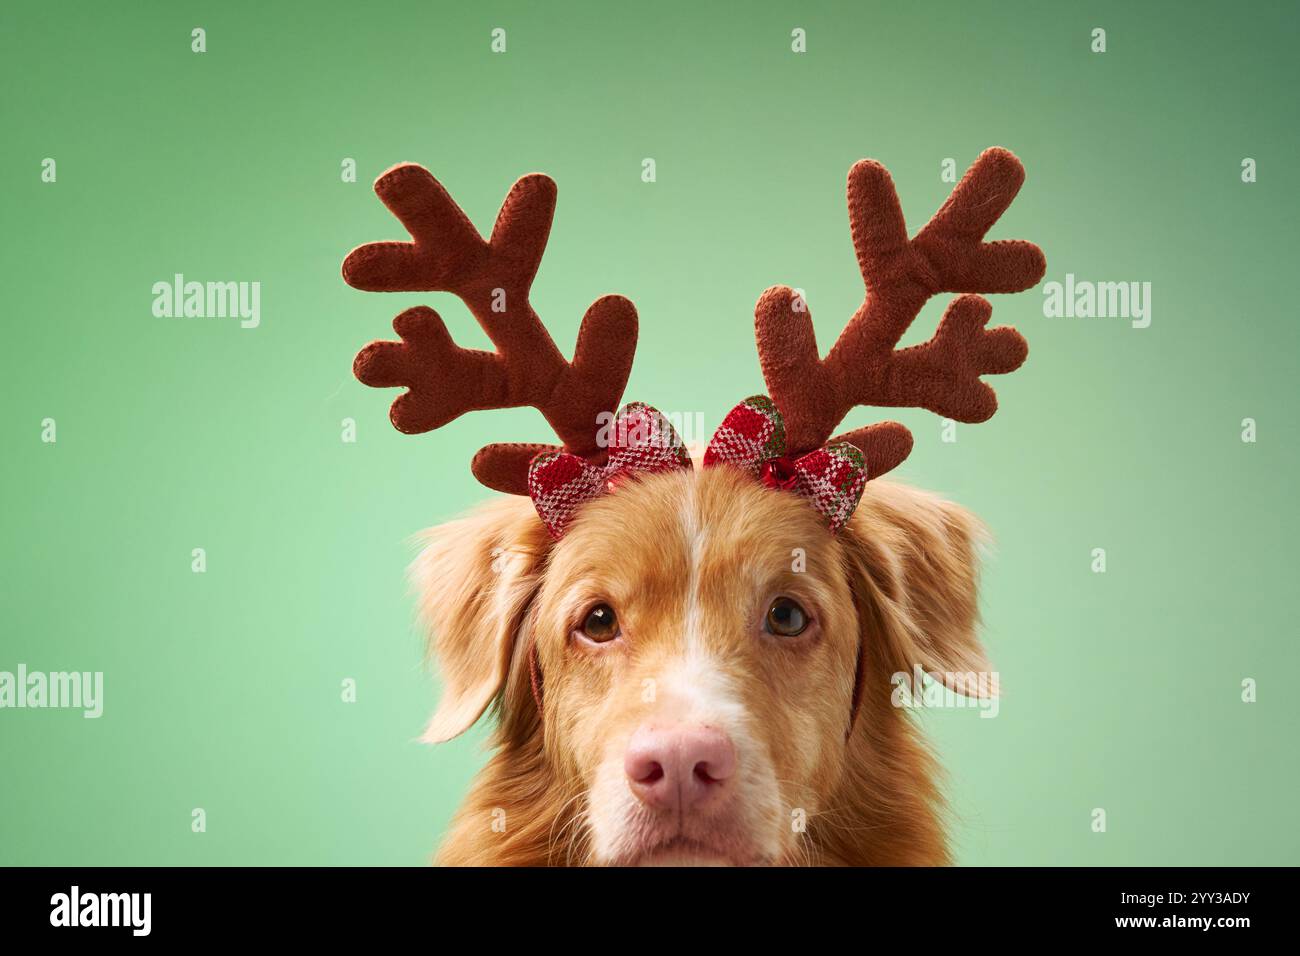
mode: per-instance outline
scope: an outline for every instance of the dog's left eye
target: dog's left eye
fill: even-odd
[[[765,631],[776,636],[791,637],[801,634],[808,625],[809,617],[802,607],[792,599],[785,597],[780,597],[773,602],[765,617]]]
[[[596,643],[604,643],[614,639],[619,635],[618,621],[614,610],[607,604],[602,603],[595,606],[587,614],[580,629],[583,636]]]

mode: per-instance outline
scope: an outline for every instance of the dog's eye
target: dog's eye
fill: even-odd
[[[580,629],[583,636],[596,643],[603,643],[615,639],[619,634],[618,622],[614,611],[609,605],[601,603],[595,606],[588,613]]]
[[[807,614],[799,604],[790,598],[780,597],[775,600],[767,612],[765,619],[765,628],[769,634],[786,637],[797,636],[805,630],[809,620]]]

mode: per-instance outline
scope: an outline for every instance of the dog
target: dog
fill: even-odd
[[[907,711],[892,705],[891,678],[921,662],[930,672],[990,672],[977,637],[977,548],[984,534],[975,518],[954,504],[899,484],[871,481],[846,529],[832,537],[795,495],[774,494],[729,468],[650,476],[586,506],[562,541],[554,541],[527,500],[505,499],[430,532],[412,573],[446,687],[425,739],[442,742],[464,731],[490,706],[496,713],[492,755],[456,816],[436,860],[448,865],[690,864],[938,865],[948,863],[936,766]],[[532,692],[526,647],[534,640],[545,683],[540,713]],[[772,626],[772,608],[779,604],[800,608],[802,628]],[[597,607],[613,612],[591,637],[584,630]]]
[[[445,865],[937,865],[949,862],[938,768],[897,696],[898,676],[927,672],[962,695],[998,694],[977,635],[977,558],[985,533],[971,513],[932,495],[880,479],[912,450],[910,431],[888,421],[830,437],[855,405],[916,406],[968,423],[987,420],[998,405],[982,375],[1014,371],[1028,347],[1014,328],[985,328],[993,308],[975,292],[1019,292],[1040,280],[1046,265],[1038,248],[1024,241],[982,241],[1024,181],[1020,162],[1004,149],[983,152],[930,223],[910,239],[888,171],[868,159],[854,165],[847,181],[851,232],[868,295],[825,358],[818,351],[806,301],[787,286],[769,288],[755,306],[756,345],[768,394],[746,399],[729,412],[698,462],[689,456],[664,416],[641,402],[628,404],[608,423],[629,375],[639,320],[628,299],[604,296],[587,309],[572,361],[565,361],[529,303],[529,290],[549,234],[556,186],[537,173],[515,183],[486,241],[428,171],[407,163],[382,174],[375,191],[409,230],[413,241],[368,243],[348,254],[342,272],[349,285],[369,291],[449,290],[466,302],[497,350],[460,349],[432,308],[409,308],[392,323],[401,341],[371,342],[353,362],[358,379],[375,387],[406,386],[389,411],[400,432],[423,433],[472,410],[530,405],[542,411],[561,444],[499,443],[481,448],[470,467],[481,483],[508,496],[427,533],[412,572],[444,691],[424,739],[445,742],[493,711],[492,751],[435,859]],[[929,296],[958,291],[929,342],[895,348]]]

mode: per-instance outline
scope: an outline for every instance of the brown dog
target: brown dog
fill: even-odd
[[[474,459],[474,473],[491,488],[517,494],[431,532],[413,570],[445,687],[426,739],[451,739],[495,705],[494,753],[458,814],[438,859],[447,864],[938,864],[948,862],[933,762],[896,697],[898,678],[922,668],[967,694],[997,694],[976,635],[978,524],[965,510],[926,494],[875,480],[908,455],[911,434],[890,421],[828,438],[845,413],[857,404],[916,405],[964,421],[985,421],[997,407],[983,374],[1012,371],[1026,358],[1025,341],[1011,328],[985,329],[992,308],[975,294],[954,299],[931,341],[904,350],[894,348],[927,299],[938,292],[1011,292],[1032,286],[1043,275],[1043,256],[1031,243],[981,241],[1019,189],[1024,170],[1005,149],[985,152],[930,223],[910,240],[889,177],[881,166],[864,160],[849,173],[849,203],[854,242],[869,295],[825,359],[819,356],[805,302],[784,286],[765,292],[756,311],[759,354],[771,398],[750,398],[729,415],[697,470],[667,429],[611,438],[594,427],[617,403],[631,365],[637,317],[627,300],[606,296],[589,309],[572,362],[564,362],[527,300],[550,225],[555,186],[542,176],[524,177],[507,198],[490,238],[484,241],[435,179],[418,166],[398,166],[379,179],[375,189],[411,232],[414,242],[363,245],[346,259],[343,276],[360,289],[448,289],[463,298],[498,348],[490,353],[457,348],[432,309],[410,309],[393,322],[403,341],[372,343],[356,357],[356,373],[368,385],[409,387],[393,405],[392,420],[403,432],[428,431],[468,410],[529,404],[542,410],[564,445],[489,445]]]
[[[891,705],[892,676],[917,664],[939,672],[988,672],[976,635],[976,523],[961,508],[898,485],[872,481],[848,528],[833,538],[795,495],[776,494],[728,468],[649,477],[588,505],[562,540],[553,542],[529,502],[510,498],[434,531],[414,568],[423,613],[435,636],[445,689],[427,739],[444,740],[463,731],[496,700],[495,755],[475,783],[438,857],[449,864],[615,863],[710,860],[736,863],[935,864],[947,862],[932,763],[906,711]],[[764,623],[778,598],[796,601],[808,620],[797,636],[774,634]],[[533,639],[545,682],[540,716],[531,689],[526,648]],[[592,609],[614,609],[616,637],[583,633]],[[859,679],[863,697],[845,741]],[[647,783],[647,763],[659,763],[661,776]],[[805,570],[792,571],[798,552],[806,554]]]

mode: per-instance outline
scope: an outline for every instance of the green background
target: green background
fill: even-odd
[[[559,182],[559,214],[533,300],[566,352],[585,306],[605,291],[628,294],[641,314],[641,346],[627,395],[716,422],[733,403],[759,389],[751,310],[762,289],[782,282],[805,288],[824,349],[862,297],[842,200],[845,170],[866,155],[890,167],[914,230],[949,193],[939,165],[950,156],[961,171],[989,144],[1011,147],[1028,168],[1026,187],[991,235],[1035,240],[1048,256],[1047,280],[1151,281],[1154,321],[1043,318],[1041,290],[994,298],[995,322],[1018,325],[1032,346],[1026,367],[996,381],[1002,411],[943,444],[937,416],[902,410],[918,442],[900,477],[953,497],[985,518],[999,543],[983,582],[987,648],[1006,688],[999,718],[936,710],[920,718],[948,768],[957,856],[965,864],[1275,864],[1300,862],[1293,676],[1300,667],[1294,616],[1297,323],[1291,291],[1297,242],[1295,4],[766,3],[737,6],[655,3],[620,10],[556,3],[5,3],[2,34],[5,327],[1,669],[103,670],[106,712],[0,710],[0,863],[425,863],[481,760],[484,727],[437,749],[414,741],[435,701],[404,580],[412,533],[485,499],[466,462],[484,440],[545,440],[545,424],[533,410],[477,413],[423,437],[398,435],[385,417],[393,393],[364,388],[350,376],[352,354],[410,304],[434,304],[463,344],[487,342],[461,305],[445,295],[372,295],[344,286],[338,264],[353,244],[405,235],[368,185],[389,164],[413,160],[433,169],[483,229],[516,176],[542,169]],[[179,272],[191,279],[262,282],[262,327],[244,331],[234,319],[155,319],[150,286]],[[947,296],[930,302],[909,339],[929,336]],[[489,32],[507,29],[508,53],[489,52]],[[1108,52],[1088,51],[1095,26],[1108,30]],[[808,53],[790,52],[792,28],[807,30]],[[1258,160],[1258,183],[1241,182],[1242,158]],[[39,440],[43,418],[57,419],[57,444]],[[207,53],[190,52],[194,26],[207,29]],[[1241,442],[1244,417],[1258,420],[1258,443]],[[207,573],[190,572],[194,547],[207,549]],[[642,158],[657,160],[657,183],[640,181]],[[206,809],[207,833],[191,833],[192,808]],[[40,182],[43,158],[57,160],[57,183]],[[1240,701],[1246,677],[1258,680],[1258,703]],[[345,157],[357,160],[358,183],[340,181]],[[339,439],[345,417],[358,421],[356,444]],[[344,678],[358,681],[356,704],[339,699]],[[1107,549],[1107,573],[1090,571],[1095,547]],[[1108,811],[1108,832],[1090,830],[1095,807]],[[882,417],[859,408],[848,426]]]

